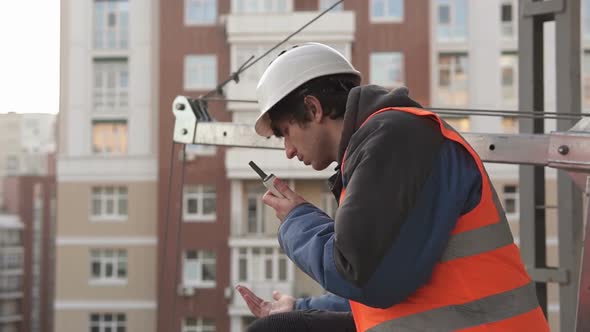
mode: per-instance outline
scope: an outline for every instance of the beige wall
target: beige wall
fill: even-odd
[[[327,190],[327,184],[326,180],[296,180],[295,183],[295,191],[304,198],[311,203],[321,208],[321,194]]]
[[[151,310],[105,310],[90,311],[84,310],[57,310],[55,316],[55,332],[74,332],[89,331],[90,312],[96,312],[100,313],[107,312],[114,312],[126,314],[127,332],[152,332],[156,331],[156,315],[155,308]]]
[[[157,273],[156,260],[156,246],[125,246],[121,245],[107,246],[71,246],[57,246],[56,251],[56,270],[59,277],[56,281],[56,301],[76,301],[80,300],[97,301],[114,300],[137,301],[155,301]],[[101,248],[125,249],[127,253],[127,285],[91,285],[90,280],[90,250]]]
[[[55,332],[69,332],[88,331],[89,317],[90,312],[123,312],[127,314],[127,331],[155,331],[156,309],[73,310],[58,308],[73,301],[84,304],[85,308],[101,302],[108,303],[126,302],[148,304],[155,306],[157,293],[157,239],[156,183],[142,182],[120,183],[111,183],[117,186],[126,185],[128,189],[128,218],[123,221],[91,221],[90,215],[91,201],[91,189],[95,183],[80,183],[60,182],[58,186],[58,204],[56,260],[55,299],[57,306],[55,320]],[[123,285],[97,285],[90,282],[90,249],[124,249],[127,253],[127,282]],[[95,185],[110,185],[110,183],[99,183]],[[113,245],[107,242],[114,241]]]
[[[156,236],[157,214],[156,194],[157,187],[155,182],[107,183],[97,183],[61,182],[58,187],[58,214],[57,237],[86,236],[100,237],[109,236],[127,237],[134,236]],[[99,186],[112,185],[116,186],[127,185],[128,191],[128,220],[121,222],[115,222],[91,221],[91,190],[94,185]]]

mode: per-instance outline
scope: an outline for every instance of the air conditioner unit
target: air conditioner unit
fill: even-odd
[[[177,291],[179,296],[191,296],[195,295],[195,289],[193,286],[189,286],[180,284]]]

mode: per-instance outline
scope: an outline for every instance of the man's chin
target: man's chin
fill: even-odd
[[[323,164],[317,164],[312,162],[311,165],[312,168],[317,171],[321,171],[327,168],[330,164],[326,164],[322,163]]]

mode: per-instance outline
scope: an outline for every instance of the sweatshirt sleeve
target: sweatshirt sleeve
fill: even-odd
[[[405,160],[406,168],[392,172],[394,163],[399,163],[399,153],[389,154],[383,152],[383,143],[379,137],[368,137],[367,147],[361,155],[354,156],[353,167],[347,173],[347,193],[342,205],[338,210],[335,222],[323,212],[311,204],[300,205],[289,214],[279,229],[279,241],[287,256],[300,268],[329,292],[373,307],[386,308],[402,301],[429,280],[433,268],[441,256],[459,215],[467,212],[480,201],[481,176],[472,156],[458,143],[446,140],[434,151],[435,155],[427,172],[420,172],[421,168],[414,165],[420,160]]]
[[[333,294],[329,293],[324,295],[316,297],[298,298],[295,304],[295,310],[302,310],[313,309],[330,311],[343,312],[347,312],[351,311],[349,302],[345,299]]]

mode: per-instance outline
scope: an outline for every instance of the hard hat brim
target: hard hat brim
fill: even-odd
[[[264,113],[259,115],[256,121],[255,126],[255,130],[258,135],[265,137],[269,137],[273,135],[274,133],[271,127],[271,121],[267,111]]]

